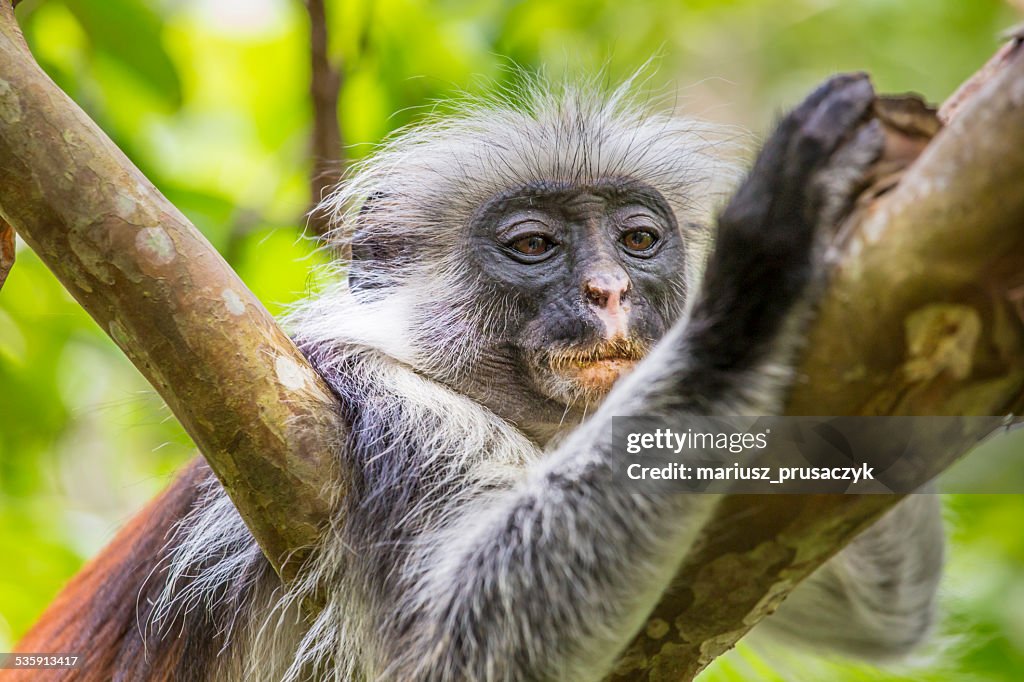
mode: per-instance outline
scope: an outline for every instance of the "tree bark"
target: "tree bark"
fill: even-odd
[[[336,501],[323,492],[335,488],[344,493],[347,472],[336,470],[331,448],[344,428],[329,390],[211,246],[37,67],[17,31],[11,5],[0,1],[0,216],[10,223],[162,395],[210,463],[275,568],[288,580],[318,533]],[[1024,63],[1016,42],[987,82],[981,84],[893,190],[866,203],[844,228],[830,288],[812,327],[788,410],[789,414],[1000,414],[1024,400],[1024,334],[1020,306],[1024,263]],[[893,496],[730,496],[723,503],[643,631],[623,657],[614,679],[689,680],[772,610],[797,583],[898,500]]]

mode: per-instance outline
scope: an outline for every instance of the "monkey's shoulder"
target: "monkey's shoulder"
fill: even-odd
[[[323,353],[307,354],[338,396],[347,430],[342,454],[366,474],[371,468],[384,475],[393,475],[399,468],[405,476],[463,476],[474,471],[477,479],[488,469],[520,468],[541,455],[540,449],[520,430],[485,406],[376,349],[358,346],[339,345],[333,349],[327,362]]]

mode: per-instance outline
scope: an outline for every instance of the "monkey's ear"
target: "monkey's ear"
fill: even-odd
[[[391,285],[392,276],[400,267],[408,252],[403,241],[381,225],[382,213],[379,208],[387,198],[386,193],[378,191],[370,195],[359,210],[351,243],[351,260],[348,272],[348,286],[353,292],[384,288]]]

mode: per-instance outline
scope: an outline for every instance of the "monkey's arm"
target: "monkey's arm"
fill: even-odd
[[[604,674],[667,586],[711,502],[708,497],[628,492],[613,476],[616,455],[611,448],[610,419],[613,415],[747,414],[778,409],[778,396],[787,379],[789,354],[799,335],[797,319],[815,272],[815,238],[828,197],[823,195],[829,160],[865,118],[874,95],[863,77],[844,77],[828,82],[782,122],[719,222],[720,236],[708,269],[704,290],[689,321],[675,326],[637,370],[617,387],[595,416],[509,490],[472,496],[451,511],[444,529],[427,535],[407,562],[408,579],[398,607],[403,614],[383,665],[394,679],[590,679]],[[855,159],[863,168],[877,153],[881,139],[876,127],[856,140],[865,152]]]
[[[419,615],[413,623],[414,637],[399,640],[395,679],[463,680],[581,680],[602,678],[664,590],[713,502],[708,496],[645,496],[630,494],[609,468],[610,445],[596,426],[576,436],[547,461],[529,471],[525,480],[511,490],[466,507],[451,527],[427,539],[436,548],[420,558],[429,568],[417,585],[408,608]]]
[[[842,654],[882,661],[905,655],[926,637],[934,621],[936,592],[943,564],[944,540],[939,495],[923,493],[912,495],[890,511],[816,572],[786,599],[777,612],[758,627],[756,641],[763,635],[780,641],[827,648]]]

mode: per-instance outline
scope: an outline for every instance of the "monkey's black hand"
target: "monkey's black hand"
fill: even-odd
[[[741,370],[760,355],[758,351],[773,340],[788,312],[805,295],[818,267],[816,249],[849,208],[869,166],[881,152],[884,136],[877,121],[870,121],[874,92],[866,74],[837,75],[825,83],[782,120],[763,148],[752,169],[719,218],[719,232],[705,278],[704,289],[693,318],[699,332],[694,348],[721,367]]]

